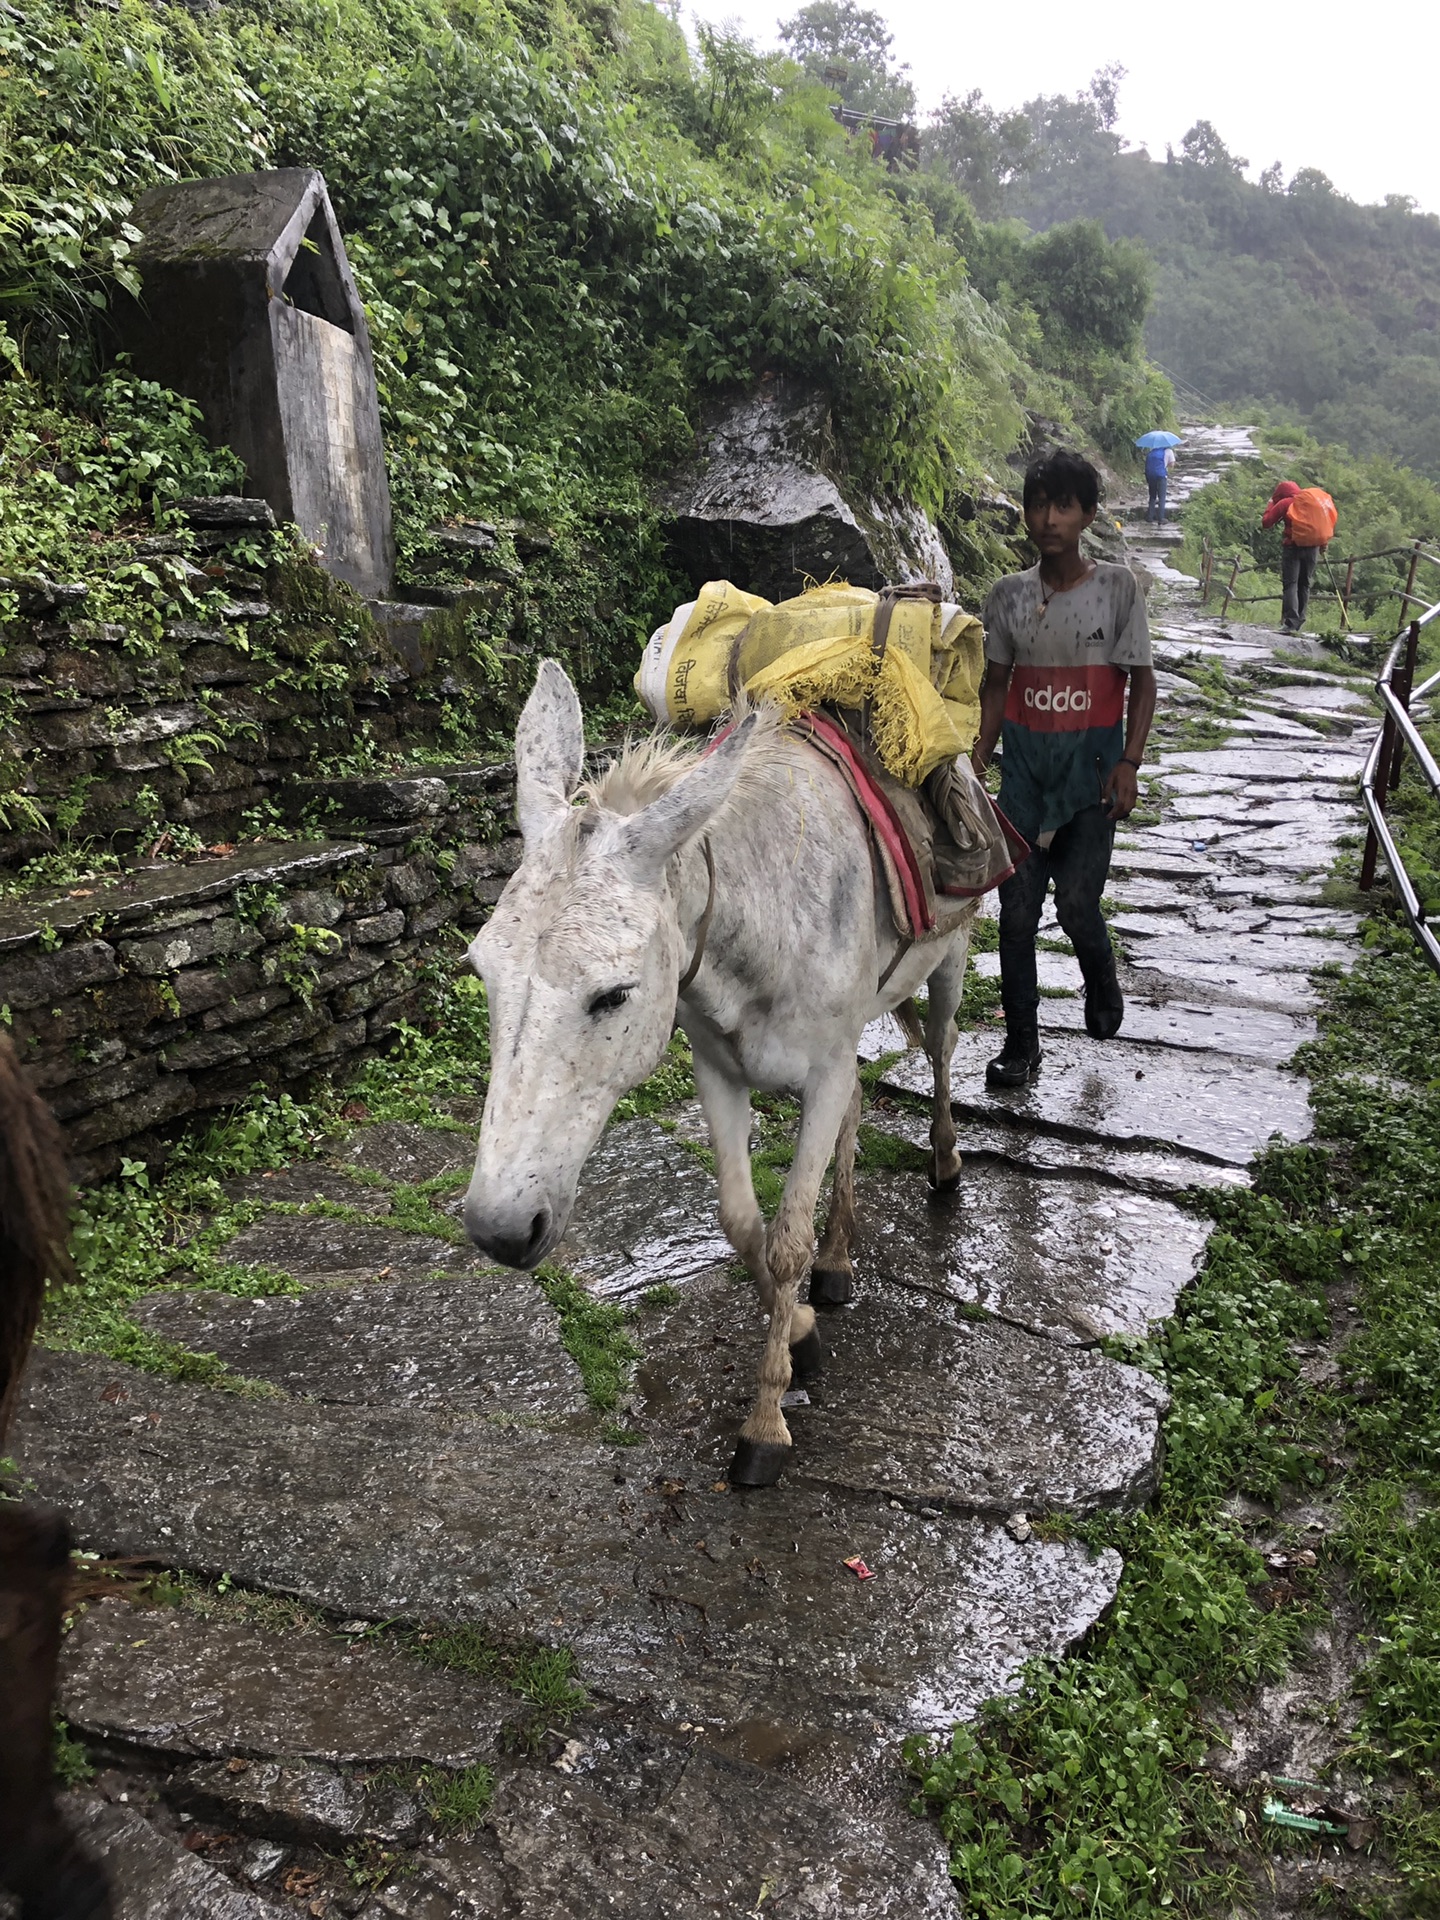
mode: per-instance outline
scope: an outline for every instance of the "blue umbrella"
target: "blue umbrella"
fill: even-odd
[[[1144,434],[1136,439],[1134,443],[1137,448],[1148,450],[1159,448],[1172,448],[1181,444],[1181,436],[1162,430],[1155,430]]]

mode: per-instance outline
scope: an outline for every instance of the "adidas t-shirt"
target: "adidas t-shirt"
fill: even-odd
[[[1143,596],[1129,568],[1102,561],[1082,584],[1043,600],[1038,567],[1000,580],[989,594],[984,614],[987,659],[1012,668],[1002,731],[1001,807],[1027,839],[1045,842],[1080,810],[1101,801],[1103,783],[1124,752],[1124,693],[1128,669],[1153,662]]]

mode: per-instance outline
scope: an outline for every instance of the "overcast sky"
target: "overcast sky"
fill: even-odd
[[[1251,178],[1278,158],[1287,179],[1302,166],[1318,167],[1351,198],[1378,202],[1388,193],[1410,194],[1427,210],[1440,210],[1440,147],[1427,99],[1440,32],[1434,0],[1388,0],[1373,13],[1314,0],[1211,0],[1194,7],[1114,0],[1102,7],[1058,0],[967,6],[933,0],[871,0],[895,34],[894,58],[909,64],[923,111],[977,86],[993,106],[1013,107],[1038,93],[1074,93],[1100,65],[1119,60],[1129,71],[1121,90],[1119,131],[1158,159],[1200,117],[1212,119],[1232,151],[1249,158]],[[799,0],[777,7],[772,0],[682,0],[686,22],[734,20],[760,46],[778,45],[777,20],[797,12]]]

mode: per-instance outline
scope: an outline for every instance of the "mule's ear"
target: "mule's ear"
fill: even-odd
[[[753,712],[738,723],[723,741],[690,769],[670,791],[624,822],[615,852],[636,880],[646,885],[657,882],[667,860],[707,824],[732,793],[758,718]]]
[[[528,843],[567,808],[570,796],[579,782],[583,768],[584,745],[581,709],[571,681],[557,661],[543,660],[521,716],[516,731],[517,814],[523,837]]]

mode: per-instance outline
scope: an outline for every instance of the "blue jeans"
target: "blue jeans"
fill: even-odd
[[[1109,871],[1116,823],[1099,803],[1081,810],[1057,831],[1049,848],[1036,846],[999,890],[999,951],[1003,1008],[1009,1035],[1034,1034],[1038,1013],[1036,938],[1049,882],[1054,879],[1057,916],[1074,949],[1086,982],[1102,979],[1114,961],[1108,931],[1100,905]]]
[[[1146,516],[1147,521],[1153,521],[1164,524],[1168,484],[1168,475],[1163,473],[1157,476],[1147,476],[1149,495]]]

